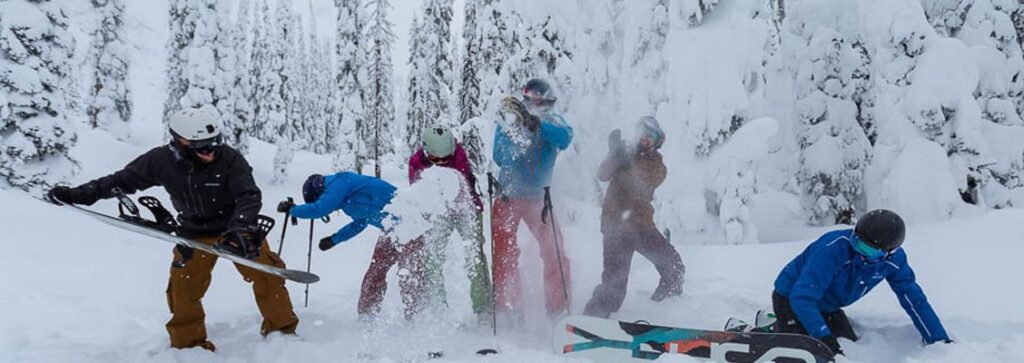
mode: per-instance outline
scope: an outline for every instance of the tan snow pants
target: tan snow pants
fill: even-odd
[[[166,325],[172,347],[183,348],[198,346],[207,340],[205,321],[205,313],[201,301],[211,282],[211,274],[218,257],[196,250],[193,257],[181,268],[171,267],[168,285],[166,292],[168,305],[172,316]],[[245,281],[252,284],[254,296],[263,320],[260,332],[264,336],[272,332],[279,331],[286,334],[293,334],[298,324],[298,319],[294,312],[283,278],[263,273],[241,265],[234,265]],[[266,264],[284,268],[285,264],[276,254],[271,251],[265,239],[260,248],[260,254],[256,261]],[[195,240],[207,244],[214,244],[218,237],[195,238]],[[174,249],[174,262],[181,259],[180,253]]]

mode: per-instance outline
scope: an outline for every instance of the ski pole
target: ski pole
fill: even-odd
[[[550,214],[553,239],[554,239],[556,255],[559,267],[559,271],[561,279],[563,293],[566,304],[567,314],[569,311],[569,298],[561,253],[561,249],[552,205],[549,186],[544,186],[544,205],[542,211],[542,222],[546,224],[546,217]]]
[[[313,239],[314,231],[314,225],[315,219],[310,219],[309,240],[307,256],[307,273],[310,273],[311,269],[311,255]],[[308,307],[309,289],[309,284],[307,283],[305,287],[305,296],[304,307]]]
[[[491,255],[491,288],[492,310],[492,324],[493,334],[496,338],[497,334],[496,317],[497,313],[496,304],[496,282],[494,273],[495,255],[494,253],[495,249],[493,237],[493,227],[494,200],[493,193],[497,183],[496,182],[491,172],[487,172],[488,184],[488,194],[491,211],[491,217],[489,223],[492,233],[490,253]]]
[[[285,238],[288,225],[288,220],[290,219],[292,224],[297,224],[297,219],[290,215],[290,210],[285,212],[285,222],[283,225],[279,246],[277,253],[280,256],[283,250],[283,245]],[[289,202],[293,202],[295,200],[291,197],[286,198]]]

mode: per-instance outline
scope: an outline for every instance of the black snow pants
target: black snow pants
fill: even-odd
[[[772,295],[773,309],[775,313],[777,322],[774,327],[773,331],[780,333],[792,333],[805,335],[809,335],[807,331],[796,315],[795,311],[791,307],[789,298],[773,291]],[[834,312],[826,313],[822,314],[828,327],[832,332],[835,337],[843,337],[856,342],[858,338],[852,327],[851,323],[843,310],[840,309]]]
[[[625,298],[628,280],[633,254],[637,252],[652,262],[660,275],[660,283],[658,288],[681,292],[685,269],[679,254],[667,239],[653,226],[645,227],[622,226],[605,231],[603,241],[603,264],[602,283],[596,287],[590,300],[584,309],[584,314],[599,317],[606,317],[619,310]]]

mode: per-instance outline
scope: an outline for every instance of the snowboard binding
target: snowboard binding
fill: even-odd
[[[226,231],[221,235],[221,239],[215,247],[248,259],[254,259],[259,256],[262,243],[265,238],[273,228],[276,222],[273,218],[262,215],[258,215],[255,223],[251,225],[247,226],[232,228]]]

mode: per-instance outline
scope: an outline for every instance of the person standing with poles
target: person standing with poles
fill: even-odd
[[[272,251],[266,240],[256,240],[256,222],[261,206],[261,191],[256,184],[250,167],[243,155],[223,142],[218,113],[211,105],[196,109],[188,108],[172,113],[169,122],[169,131],[172,138],[169,144],[157,147],[136,158],[120,171],[73,188],[59,186],[49,190],[48,197],[52,202],[91,205],[99,200],[115,197],[115,189],[131,194],[155,186],[162,186],[170,196],[179,224],[176,235],[210,245],[219,244],[234,253],[267,265],[285,268],[284,262]],[[172,348],[200,347],[212,351],[216,350],[214,344],[208,340],[202,299],[211,282],[211,274],[217,260],[217,256],[177,245],[166,292],[171,318],[166,324]],[[237,264],[236,268],[246,281],[252,283],[254,297],[263,319],[260,333],[265,336],[273,332],[294,334],[299,321],[295,314],[283,279]]]
[[[567,293],[570,289],[569,261],[556,241],[564,240],[557,225],[550,229],[540,219],[543,206],[543,188],[549,185],[557,154],[571,145],[573,130],[561,115],[554,112],[553,107],[557,99],[551,86],[544,80],[532,79],[524,86],[521,100],[513,97],[504,98],[502,112],[516,116],[514,122],[499,124],[495,131],[493,158],[499,169],[498,176],[500,191],[492,207],[493,273],[497,310],[507,312],[515,312],[521,309],[521,293],[519,263],[520,252],[516,240],[519,221],[524,221],[539,244],[543,268],[545,303],[549,316],[567,312],[569,304]]]
[[[424,235],[426,251],[424,297],[428,303],[442,306],[446,304],[443,270],[449,238],[456,230],[462,239],[473,241],[465,246],[465,266],[470,282],[470,291],[473,311],[477,316],[479,324],[491,324],[492,312],[491,289],[483,247],[485,240],[482,227],[483,207],[482,198],[476,190],[476,179],[472,172],[469,159],[461,144],[457,142],[448,127],[438,125],[424,129],[421,136],[421,147],[410,157],[408,170],[410,184],[416,183],[427,168],[440,167],[456,170],[463,178],[466,186],[459,198],[459,206],[468,207],[457,210],[450,210],[444,215],[436,216],[432,224],[435,226]]]
[[[655,118],[647,116],[639,119],[637,123],[638,141],[629,147],[622,139],[620,130],[616,129],[609,136],[609,153],[598,169],[598,180],[609,183],[602,205],[601,230],[603,237],[603,261],[604,267],[601,284],[596,287],[584,311],[586,315],[605,318],[620,308],[625,298],[629,272],[634,252],[641,254],[653,263],[661,276],[660,282],[650,299],[660,302],[668,297],[680,295],[682,291],[683,276],[685,269],[679,254],[671,244],[657,229],[654,222],[653,194],[656,189],[666,178],[667,170],[658,151],[666,138]]]

